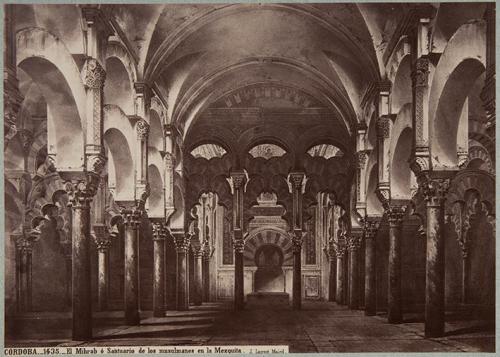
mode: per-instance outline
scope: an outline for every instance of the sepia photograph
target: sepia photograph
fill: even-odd
[[[496,353],[496,196],[496,82],[496,2],[373,3],[355,2],[142,3],[138,0],[124,3],[9,3],[3,5],[3,142],[3,320],[3,355],[46,355],[267,354],[363,352],[402,353],[421,352]]]

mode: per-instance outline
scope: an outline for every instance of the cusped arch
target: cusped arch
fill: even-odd
[[[289,234],[282,229],[272,226],[264,226],[251,231],[245,240],[245,245],[243,254],[244,260],[244,265],[249,266],[255,265],[254,260],[256,251],[261,247],[265,245],[274,245],[281,249],[283,256],[283,265],[292,265],[293,261],[293,249],[292,240]]]

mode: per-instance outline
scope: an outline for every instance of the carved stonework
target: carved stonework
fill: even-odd
[[[420,156],[416,155],[411,158],[409,162],[410,166],[410,169],[414,172],[417,177],[424,172],[430,170],[429,156],[426,154]]]
[[[100,154],[91,154],[86,156],[86,170],[93,173],[97,175],[100,175],[103,171],[106,163],[106,159],[104,155]]]
[[[401,227],[404,217],[406,213],[407,206],[405,205],[395,205],[391,205],[390,204],[386,210],[386,212],[388,220],[390,226],[395,227]]]
[[[167,235],[167,231],[164,223],[162,222],[152,222],[152,226],[153,238],[154,241],[162,241],[166,239]]]
[[[108,230],[106,225],[94,225],[92,229],[93,230],[92,234],[96,245],[98,250],[101,251],[106,251],[110,248],[111,244],[111,236]]]
[[[356,168],[362,170],[360,169],[364,169],[367,162],[368,156],[368,152],[366,151],[359,151],[355,153],[356,157]]]
[[[97,191],[99,185],[100,177],[95,174],[87,172],[88,173],[82,173],[77,176],[80,176],[64,182],[64,188],[68,195],[69,199],[69,203],[72,207],[77,208],[84,206],[88,207],[93,198]],[[64,174],[60,175],[64,177]]]
[[[246,174],[243,172],[235,172],[231,173],[231,181],[233,189],[233,190],[237,190],[244,186],[246,182]]]
[[[413,85],[416,86],[427,86],[428,84],[429,68],[429,62],[430,64],[429,58],[425,57],[422,56],[416,60],[415,65],[414,71],[412,74]]]
[[[381,219],[377,217],[366,217],[364,220],[364,228],[363,226],[365,239],[375,239],[377,235],[378,231],[381,221]]]
[[[188,250],[190,243],[190,235],[183,232],[173,232],[174,242],[176,251],[179,253],[186,253]]]
[[[384,208],[385,210],[388,206],[390,201],[390,189],[387,187],[378,187],[375,192],[379,200]]]
[[[386,116],[381,116],[377,121],[377,137],[382,138],[386,139],[390,137],[390,118]]]
[[[85,62],[81,71],[81,75],[84,85],[88,88],[99,89],[103,88],[106,77],[106,73],[104,69],[101,65],[96,59],[92,58],[88,58]]]
[[[233,239],[233,246],[234,252],[239,253],[243,253],[245,244],[243,239]]]
[[[449,190],[451,181],[450,178],[432,178],[427,172],[418,178],[419,183],[419,187],[420,187],[425,200],[428,206],[433,206],[440,207],[444,204],[448,190]]]
[[[289,174],[290,180],[290,181],[294,189],[300,189],[301,187],[305,176],[304,173],[300,172],[293,172]]]
[[[301,252],[303,239],[303,232],[301,231],[294,231],[292,235],[292,248],[294,252]]]
[[[34,141],[34,136],[32,132],[28,130],[24,129],[18,131],[18,135],[20,136],[20,139],[23,149],[25,155],[29,154],[29,152]]]
[[[123,219],[123,221],[126,227],[136,228],[140,225],[143,213],[143,211],[134,207],[130,208],[125,208],[121,209],[120,213]]]
[[[354,251],[358,250],[361,246],[361,240],[362,236],[361,232],[358,233],[352,232],[351,233],[347,238],[347,249],[350,251]]]
[[[150,125],[143,119],[142,119],[138,121],[136,125],[137,137],[139,139],[142,141],[147,141],[149,134],[150,129]]]

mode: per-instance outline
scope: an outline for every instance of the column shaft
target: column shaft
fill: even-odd
[[[155,238],[153,242],[153,262],[154,266],[153,277],[153,316],[158,317],[165,317],[165,254],[164,239],[159,239]]]
[[[365,238],[365,315],[372,316],[376,314],[376,250],[375,237]]]
[[[176,248],[177,264],[177,280],[176,278],[177,301],[176,302],[178,311],[183,311],[188,310],[189,306],[188,299],[188,274],[187,259],[188,261],[187,251],[189,244],[189,239],[185,236],[184,232],[174,233],[175,244]]]
[[[358,282],[359,278],[358,265],[358,249],[353,248],[349,250],[349,309],[359,309]]]
[[[243,249],[236,249],[236,243],[235,245],[235,250],[234,254],[235,260],[235,280],[234,284],[235,294],[235,310],[242,310],[244,307],[244,277],[243,254]]]
[[[345,272],[344,255],[341,255],[337,254],[337,272],[336,293],[336,302],[339,304],[344,304],[345,302],[344,298],[345,294],[345,281],[344,283],[345,277]]]
[[[336,274],[337,276],[336,263],[337,265],[336,259],[333,251],[333,253],[330,253],[329,260],[329,290],[328,301],[334,302],[335,301],[336,291]]]
[[[76,203],[72,208],[72,308],[72,336],[73,340],[89,340],[92,336],[92,319],[91,296],[91,277],[90,273],[91,269],[90,260],[90,210],[89,201],[84,200],[84,202]]]
[[[203,260],[203,268],[202,272],[203,282],[203,301],[205,302],[209,302],[210,300],[210,261],[208,257],[204,255]]]
[[[301,285],[301,246],[294,248],[293,259],[293,287],[292,305],[294,309],[301,309],[302,290]]]
[[[132,223],[127,223],[125,230],[125,239],[124,244],[125,256],[124,279],[124,294],[125,316],[125,323],[128,325],[140,325],[139,302],[139,285],[138,262],[139,264],[138,255],[138,224]]]
[[[98,249],[98,311],[106,311],[108,307],[108,256],[107,249],[100,248],[102,249]]]
[[[401,276],[401,243],[402,223],[401,221],[395,222],[390,221],[389,228],[389,254],[388,277],[388,323],[400,323],[403,321],[402,308]]]
[[[424,172],[418,176],[419,185],[421,189],[427,205],[426,209],[427,213],[427,222],[426,273],[425,337],[440,337],[444,335],[445,315],[445,244],[444,205],[446,197],[454,172],[446,171],[441,172]]]
[[[195,252],[194,259],[194,283],[195,285],[194,290],[195,294],[194,299],[194,304],[198,306],[202,304],[203,290],[202,282],[203,284],[202,275],[202,256],[201,252]]]
[[[426,281],[425,334],[426,337],[438,337],[444,334],[445,313],[444,306],[444,238],[443,234],[444,222],[444,215],[441,207],[431,207],[427,206],[427,244],[426,267]]]

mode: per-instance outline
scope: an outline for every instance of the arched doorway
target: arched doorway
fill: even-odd
[[[292,241],[288,234],[284,229],[272,226],[263,226],[252,230],[245,242],[244,259],[244,263],[246,270],[252,272],[252,281],[247,285],[253,288],[248,291],[247,298],[247,303],[249,307],[282,306],[289,306],[289,302],[292,295],[292,286],[293,260]]]
[[[258,248],[255,254],[255,263],[257,267],[254,277],[254,288],[255,292],[285,292],[285,276],[282,268],[283,262],[283,253],[280,247],[273,244],[264,244]]]

